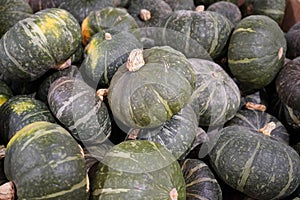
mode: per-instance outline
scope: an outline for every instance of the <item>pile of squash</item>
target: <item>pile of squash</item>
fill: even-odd
[[[300,198],[300,50],[300,21],[284,32],[282,29],[286,0],[229,0],[225,1],[207,0],[71,0],[0,0],[0,200],[21,199],[76,199],[80,200],[121,199],[185,200],[206,199],[213,200],[278,199],[291,200]]]

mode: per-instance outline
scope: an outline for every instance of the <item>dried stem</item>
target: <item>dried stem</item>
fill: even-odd
[[[144,67],[145,63],[143,56],[143,50],[141,49],[135,49],[130,52],[126,65],[126,66],[129,71],[134,71],[132,72],[139,70],[143,65]]]

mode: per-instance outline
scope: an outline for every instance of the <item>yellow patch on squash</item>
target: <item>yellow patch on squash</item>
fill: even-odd
[[[6,96],[0,95],[0,108],[8,99]]]
[[[11,107],[13,111],[19,115],[26,111],[29,111],[27,110],[35,108],[35,105],[30,102],[19,102],[17,103],[12,105],[12,107]]]
[[[51,32],[51,33],[55,35],[56,39],[57,38],[61,35],[61,31],[59,30],[61,26],[61,23],[56,19],[47,15],[44,15],[46,16],[42,19],[42,23],[38,24],[40,29],[41,30],[43,34]]]

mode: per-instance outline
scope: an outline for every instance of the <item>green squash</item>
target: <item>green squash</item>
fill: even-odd
[[[201,200],[205,199],[218,200],[222,200],[222,191],[220,186],[213,173],[207,164],[202,161],[198,159],[186,159],[180,162],[180,163],[183,174],[186,184],[186,191],[187,195],[186,200]]]
[[[209,154],[209,158],[214,169],[219,177],[227,184],[241,192],[255,199],[267,200],[276,199],[282,199],[293,193],[300,184],[300,158],[297,152],[291,147],[275,140],[271,140],[268,136],[262,134],[258,134],[254,131],[246,127],[240,126],[230,126],[221,130],[219,139]]]
[[[26,18],[31,16],[33,12],[31,8],[27,2],[23,0],[0,0],[0,38],[15,24],[19,21]]]
[[[48,104],[53,114],[70,132],[75,139],[81,142],[86,146],[96,145],[104,142],[111,133],[111,122],[106,105],[102,102],[98,96],[96,96],[96,91],[88,85],[82,80],[74,77],[62,76],[54,81],[50,86],[48,93]]]
[[[56,68],[67,60],[78,48],[81,42],[80,26],[74,17],[68,12],[62,9],[52,8],[40,11],[29,17],[16,23],[0,40],[0,70],[3,75],[13,80],[32,81],[37,79],[40,77],[51,68],[55,67]]]
[[[51,8],[55,8],[59,7],[59,5],[65,0],[27,0],[28,3],[32,9],[34,13],[44,9]]]
[[[95,88],[98,86],[103,88],[108,87],[113,76],[121,65],[125,63],[128,57],[130,52],[134,49],[141,48],[143,47],[142,43],[132,34],[126,31],[118,34],[108,34],[110,33],[103,34],[103,32],[100,32],[94,35],[89,43],[85,49],[85,57],[80,67],[80,71],[84,72],[87,76],[87,80],[91,80]]]
[[[266,16],[260,15],[252,15],[242,19],[235,29],[230,39],[228,51],[228,65],[232,73],[236,79],[250,89],[259,89],[271,83],[283,65],[286,51],[286,41],[283,32],[275,21]]]
[[[121,121],[125,126],[132,128],[153,128],[161,125],[175,114],[179,112],[187,103],[194,89],[195,83],[195,76],[194,71],[191,65],[184,55],[168,46],[162,47],[154,47],[143,51],[138,49],[134,50],[130,53],[128,61],[120,67],[113,77],[108,92],[108,101],[114,117]]]
[[[3,81],[0,80],[0,107],[10,98],[13,96],[13,93],[9,86]]]
[[[125,31],[130,31],[138,28],[138,25],[134,18],[128,13],[126,9],[122,8],[110,7],[106,7],[100,10],[92,11],[88,14],[88,15],[83,21],[81,27],[82,37],[83,43],[85,46],[93,35],[99,32],[107,32],[112,34],[116,34]]]
[[[285,36],[287,43],[287,48],[286,57],[290,59],[294,59],[300,56],[300,52],[299,48],[298,48],[300,44],[299,40],[300,26],[300,22],[297,22],[289,29],[285,35]]]
[[[225,122],[234,117],[239,108],[241,100],[241,95],[239,89],[237,85],[229,75],[217,64],[211,61],[199,59],[188,59],[192,65],[196,75],[196,87],[192,95],[189,103],[193,108],[196,112],[199,125],[204,126],[214,126],[223,125]]]
[[[194,0],[164,0],[165,2],[169,4],[169,5],[172,9],[173,11],[176,10],[193,10],[195,9]]]
[[[9,141],[16,133],[17,131],[21,129],[25,126],[31,123],[38,121],[43,121],[54,122],[56,121],[51,112],[45,103],[39,100],[33,98],[27,95],[15,95],[5,102],[0,108],[0,125],[1,129],[0,134],[0,139],[1,137],[0,143],[6,145]]]
[[[167,39],[176,42],[181,42],[181,44],[185,44],[184,41],[187,42],[192,39],[200,43],[213,59],[220,57],[223,52],[227,42],[233,29],[233,24],[224,16],[216,12],[208,11],[200,11],[182,10],[178,10],[180,11],[175,11],[165,17],[160,26],[166,30],[162,34],[162,38],[165,40]],[[168,34],[169,30],[177,31],[185,35],[182,39],[183,41],[178,40],[178,38],[169,38]]]
[[[115,146],[107,153],[102,162],[99,163],[93,176],[91,176],[91,200],[110,199],[140,199],[163,200],[185,200],[186,196],[185,187],[185,182],[179,164],[169,151],[159,144],[154,142],[146,141],[133,140],[123,142]]]
[[[83,156],[81,148],[68,132],[59,125],[47,122],[34,122],[21,129],[10,141],[7,148],[4,164],[5,173],[8,179],[14,183],[17,193],[18,199],[79,199],[83,200],[88,199],[88,179]]]

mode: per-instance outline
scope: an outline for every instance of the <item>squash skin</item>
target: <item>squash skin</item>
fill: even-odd
[[[298,48],[300,44],[299,40],[300,26],[300,22],[297,22],[289,29],[285,35],[285,36],[287,43],[287,50],[286,57],[290,59],[294,59],[300,56],[300,52],[299,48]]]
[[[178,195],[178,200],[183,200],[186,198],[185,183],[179,164],[169,151],[160,145],[154,142],[146,141],[133,140],[123,142],[113,147],[110,152],[107,153],[102,162],[99,163],[96,170],[95,175],[91,176],[91,200],[102,199],[131,199],[156,200],[171,199],[169,195],[170,191],[174,188],[176,188]]]
[[[28,3],[32,9],[34,13],[47,8],[55,8],[59,7],[59,5],[65,0],[52,0],[50,1],[46,0],[48,1],[42,0],[27,0]]]
[[[190,97],[195,86],[195,75],[191,65],[183,54],[167,46],[155,47],[143,51],[143,57],[145,61],[145,65],[135,72],[131,72],[126,69],[126,64],[122,65],[114,75],[111,82],[108,93],[108,101],[114,117],[115,117],[128,127],[133,128],[153,128],[161,125],[168,120],[182,108],[187,104]],[[124,89],[124,85],[126,85],[126,89]]]
[[[9,86],[3,81],[0,80],[0,107],[10,98],[13,96],[13,93]]]
[[[250,89],[259,89],[271,83],[283,65],[286,52],[286,41],[283,32],[275,21],[266,16],[260,15],[252,15],[242,19],[235,29],[230,39],[228,51],[228,65],[232,73],[236,79]]]
[[[16,23],[0,40],[0,69],[2,74],[13,80],[32,81],[37,79],[40,77],[52,67],[54,67],[66,61],[78,48],[81,42],[80,26],[74,17],[68,12],[62,9],[55,8],[51,8],[40,11],[29,17]]]
[[[187,197],[186,200],[208,199],[215,200],[222,200],[222,191],[220,186],[214,175],[208,165],[202,161],[198,159],[186,159],[181,161],[180,160],[181,169],[183,173],[187,187],[186,188]]]
[[[218,0],[194,0],[194,2],[196,6],[201,5],[205,5],[203,6],[207,7],[214,3],[220,1]],[[230,2],[235,4],[238,5],[238,0],[225,0],[226,2]]]
[[[164,0],[165,2],[169,4],[173,11],[176,10],[194,10],[195,8],[194,1],[192,0]]]
[[[209,154],[209,158],[214,169],[220,178],[226,183],[232,187],[255,199],[267,200],[276,199],[282,199],[293,193],[299,185],[300,181],[300,159],[298,154],[293,148],[278,141],[272,140],[267,136],[258,134],[245,127],[239,126],[230,126],[221,130],[220,134],[221,134],[215,146]]]
[[[69,133],[59,125],[47,122],[36,122],[26,126],[17,133],[9,143],[7,147],[6,156],[4,162],[4,167],[5,173],[8,179],[14,182],[17,192],[18,199],[33,199],[37,198],[46,199],[88,199],[87,186],[87,173],[85,167],[84,159],[79,146]]]
[[[7,101],[0,107],[0,126],[2,129],[0,133],[1,140],[1,144],[7,145],[9,141],[16,133],[18,131],[28,124],[38,121],[46,121],[54,123],[56,121],[54,117],[49,109],[45,103],[41,101],[26,95],[17,95],[12,97]]]

